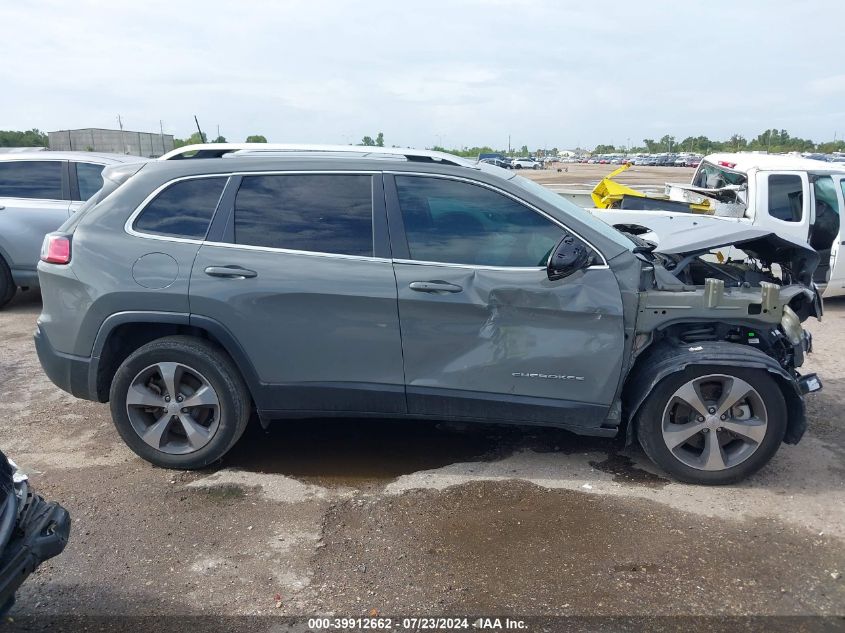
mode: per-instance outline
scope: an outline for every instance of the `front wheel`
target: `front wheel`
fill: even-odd
[[[194,469],[203,467],[221,458],[239,439],[246,427],[251,412],[251,399],[237,368],[224,351],[204,340],[186,336],[173,336],[156,340],[138,349],[123,362],[115,375],[110,392],[110,404],[113,421],[120,435],[131,449],[142,458],[158,466],[179,469]]]
[[[678,480],[689,483],[714,485],[735,483],[758,471],[772,458],[783,440],[787,425],[786,408],[783,396],[773,377],[763,370],[710,366],[692,366],[661,381],[650,395],[637,416],[637,433],[640,444],[651,459]]]

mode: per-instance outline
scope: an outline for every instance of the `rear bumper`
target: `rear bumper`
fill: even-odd
[[[37,495],[28,494],[13,534],[7,545],[0,555],[0,616],[14,603],[14,594],[28,576],[43,562],[61,553],[64,549],[69,538],[71,521],[68,512],[57,503],[47,502]]]
[[[43,370],[53,383],[65,391],[79,398],[96,400],[96,395],[90,387],[89,380],[92,358],[76,356],[59,352],[53,348],[43,331],[37,325],[34,337],[34,341],[38,357]]]

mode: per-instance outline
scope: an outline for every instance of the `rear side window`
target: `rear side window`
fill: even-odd
[[[798,222],[802,221],[803,205],[803,187],[801,177],[797,175],[773,174],[768,177],[768,211],[771,217],[788,222]]]
[[[368,175],[324,174],[292,175],[244,176],[235,200],[235,242],[239,244],[302,251],[364,256],[373,256],[372,183],[372,177]]]
[[[80,200],[85,201],[102,188],[103,185],[102,172],[105,166],[91,163],[77,163],[76,166],[78,186],[80,196]]]
[[[135,230],[147,233],[182,238],[201,239],[205,237],[212,217],[223,191],[227,177],[211,177],[186,180],[175,183],[168,187],[146,206],[134,223]]]
[[[62,200],[62,163],[58,161],[1,161],[0,166],[0,197],[57,200]]]

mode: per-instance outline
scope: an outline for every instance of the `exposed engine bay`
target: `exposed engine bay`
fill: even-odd
[[[704,341],[721,341],[750,345],[776,359],[781,366],[792,372],[803,363],[804,355],[811,347],[811,341],[800,324],[812,315],[820,319],[822,313],[821,300],[811,278],[820,258],[809,246],[788,240],[759,228],[746,228],[736,231],[732,238],[703,227],[700,231],[687,233],[682,239],[666,239],[658,246],[639,235],[626,234],[636,245],[633,251],[643,260],[640,306],[637,328],[647,339],[664,338],[680,345],[692,345]],[[640,340],[641,346],[650,341]]]

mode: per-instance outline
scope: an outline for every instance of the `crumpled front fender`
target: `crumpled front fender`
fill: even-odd
[[[684,345],[678,345],[666,342],[656,343],[640,355],[628,375],[623,392],[623,412],[627,421],[627,444],[633,443],[635,429],[632,422],[643,403],[659,382],[670,375],[692,365],[709,365],[751,368],[766,370],[774,377],[782,392],[787,406],[787,430],[783,441],[788,444],[798,444],[807,427],[804,402],[800,385],[796,379],[774,359],[759,350],[746,346],[720,341],[713,341]]]

